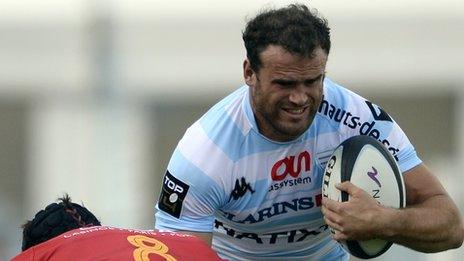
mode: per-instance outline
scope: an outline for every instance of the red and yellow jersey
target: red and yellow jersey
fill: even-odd
[[[12,261],[32,260],[36,261],[47,260],[78,260],[82,261],[89,260],[119,260],[123,261],[132,260],[136,261],[163,260],[171,261],[180,260],[221,260],[216,254],[204,241],[194,236],[177,233],[164,232],[160,232],[152,230],[145,230],[125,229],[106,226],[93,226],[95,227],[81,228],[69,231],[43,243],[30,248],[13,258]]]

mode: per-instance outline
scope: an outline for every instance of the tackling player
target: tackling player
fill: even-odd
[[[24,225],[23,236],[22,253],[13,258],[12,261],[71,260],[132,260],[136,261],[159,260],[167,260],[171,261],[180,260],[220,260],[214,252],[200,239],[194,236],[176,233],[166,233],[149,230],[126,229],[106,226],[102,226],[96,217],[84,207],[71,202],[68,195],[62,198],[59,203],[53,203],[37,213],[33,220],[29,221]]]

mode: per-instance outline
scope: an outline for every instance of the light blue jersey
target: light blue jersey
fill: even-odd
[[[345,139],[358,134],[373,136],[385,145],[398,162],[400,169],[403,173],[421,163],[412,145],[400,127],[379,107],[358,95],[336,84],[328,79],[324,79],[324,96],[318,112],[309,129],[296,140],[289,142],[275,142],[260,134],[251,108],[249,86],[243,86],[219,102],[188,129],[176,148],[168,165],[156,214],[156,228],[162,230],[184,230],[202,232],[213,232],[213,247],[222,258],[233,260],[329,260],[347,260],[349,256],[332,238],[321,212],[321,191],[324,167],[333,150]]]

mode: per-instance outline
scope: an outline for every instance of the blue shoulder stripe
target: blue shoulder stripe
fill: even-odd
[[[224,203],[226,199],[226,194],[223,188],[196,166],[191,163],[177,148],[173,154],[168,166],[168,170],[172,175],[186,183],[190,186],[189,194],[190,192],[195,197],[205,201],[204,203],[213,209],[216,209]]]

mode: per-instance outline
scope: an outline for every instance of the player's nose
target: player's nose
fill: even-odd
[[[293,88],[289,96],[289,101],[294,104],[300,106],[301,106],[305,105],[308,101],[309,97],[304,88],[304,86],[295,86],[297,87]]]

